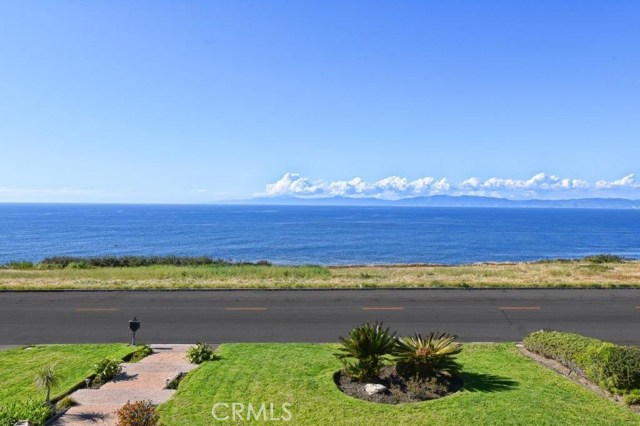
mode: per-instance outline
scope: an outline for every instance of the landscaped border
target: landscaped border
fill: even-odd
[[[621,396],[612,394],[586,378],[578,374],[563,364],[557,361],[534,353],[528,350],[520,343],[516,344],[516,346],[523,355],[544,366],[592,391],[602,397],[610,400],[620,405],[628,408],[640,414],[640,405],[631,405],[625,404]]]

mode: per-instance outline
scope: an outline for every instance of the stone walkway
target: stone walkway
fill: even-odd
[[[171,380],[179,374],[189,372],[198,366],[187,363],[184,356],[189,345],[151,345],[154,352],[137,363],[122,363],[122,373],[115,377],[113,381],[107,383],[99,389],[82,389],[73,393],[71,397],[77,404],[52,423],[51,426],[115,426],[117,419],[115,413],[120,407],[129,401],[151,400],[155,405],[168,401],[176,391],[166,389],[167,379]]]

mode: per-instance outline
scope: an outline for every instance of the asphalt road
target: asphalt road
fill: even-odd
[[[640,344],[640,290],[458,290],[427,289],[421,290],[299,291],[165,291],[143,292],[50,292],[0,293],[0,345],[48,343],[103,342],[126,342],[129,338],[127,321],[135,315],[143,322],[138,337],[140,342],[155,343],[191,343],[195,341],[222,342],[333,342],[352,327],[362,322],[379,320],[403,334],[441,330],[457,334],[462,341],[520,341],[528,332],[544,328],[572,331],[620,343]]]

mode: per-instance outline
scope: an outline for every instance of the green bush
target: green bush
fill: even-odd
[[[593,255],[584,257],[585,261],[598,264],[601,263],[619,263],[624,262],[624,258],[620,256],[611,254],[599,254],[597,255]]]
[[[623,401],[628,405],[632,405],[639,404],[640,402],[640,390],[636,389],[635,389],[633,390],[632,390],[627,394],[623,396]]]
[[[16,402],[11,404],[3,405],[0,402],[0,426],[14,426],[15,423],[21,420],[28,420],[36,426],[42,426],[53,414],[53,410],[51,406],[36,400],[31,399],[24,402]]]
[[[67,396],[63,398],[56,404],[56,409],[60,411],[67,409],[76,405],[76,403],[71,396]]]
[[[552,331],[551,332],[540,331],[529,334],[523,341],[524,346],[530,351],[558,361],[572,370],[584,375],[585,366],[581,362],[584,355],[590,348],[599,346],[602,342],[596,339],[583,336],[578,334]]]
[[[348,337],[340,337],[341,344],[335,356],[343,363],[345,373],[354,379],[362,381],[378,376],[387,356],[391,355],[393,351],[397,341],[395,333],[390,333],[389,329],[382,328],[382,323],[365,323],[349,331]]]
[[[612,393],[634,395],[640,392],[640,347],[630,346],[621,346],[572,333],[539,331],[530,334],[524,340],[524,346],[530,351],[558,361]]]
[[[87,263],[82,261],[78,261],[80,262],[73,262],[69,263],[66,267],[68,269],[86,269],[87,267]]]
[[[114,377],[121,372],[122,369],[118,360],[114,359],[109,359],[105,358],[94,365],[94,372],[95,376],[94,381],[95,384],[103,384],[110,380]]]
[[[455,342],[456,336],[445,333],[432,332],[423,337],[417,333],[414,337],[399,338],[393,353],[395,357],[398,374],[406,378],[416,377],[421,379],[434,377],[440,375],[444,375],[451,376],[460,372],[461,368],[455,359],[455,355],[461,352],[462,348],[462,344]]]
[[[128,361],[129,362],[133,363],[137,362],[153,353],[153,351],[151,347],[147,345],[143,345],[139,350],[134,353]]]
[[[35,267],[34,266],[33,262],[27,261],[11,261],[2,266],[7,269],[14,269],[25,270],[32,269]]]
[[[627,393],[630,389],[640,389],[640,347],[622,346],[609,343],[604,343],[598,347],[590,348],[584,356],[582,361],[585,366],[585,372],[587,376],[597,383],[614,393],[621,394]]]
[[[213,266],[246,265],[271,266],[270,262],[263,260],[256,262],[235,262],[203,256],[196,257],[174,256],[110,256],[88,257],[59,256],[45,258],[37,266],[47,268],[89,268],[112,267],[137,267],[161,265],[186,266],[202,266],[215,265]]]
[[[186,355],[188,361],[194,364],[200,364],[206,361],[216,360],[217,358],[212,347],[208,344],[200,342],[195,343],[197,344],[188,348]]]

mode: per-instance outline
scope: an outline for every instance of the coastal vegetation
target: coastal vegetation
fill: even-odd
[[[230,403],[242,401],[243,424],[265,424],[263,417],[257,421],[247,409],[250,403],[255,411],[266,401],[267,409],[260,414],[269,416],[272,405],[275,418],[286,416],[285,407],[291,413],[291,424],[317,425],[336,424],[352,426],[366,425],[411,424],[447,425],[456,424],[509,424],[600,425],[640,424],[640,417],[630,410],[604,398],[521,355],[513,344],[467,344],[456,359],[463,367],[464,387],[447,397],[420,402],[393,404],[376,404],[346,395],[334,383],[334,373],[342,367],[341,361],[334,356],[339,346],[331,344],[223,344],[217,349],[220,360],[203,364],[183,379],[175,396],[168,402],[158,407],[160,423],[169,426],[202,426],[212,424],[212,401],[222,403],[217,415],[231,415]]]
[[[548,260],[526,263],[488,263],[451,266],[431,265],[332,266],[302,265],[297,266],[273,265],[267,262],[239,263],[208,258],[155,257],[91,258],[51,258],[40,263],[14,262],[0,267],[0,290],[111,289],[133,290],[138,289],[253,289],[320,288],[478,288],[523,287],[632,287],[640,287],[640,262],[609,255],[597,255],[577,260]]]
[[[158,266],[158,265],[171,266],[227,266],[231,265],[238,266],[250,265],[267,266],[271,265],[269,261],[247,262],[236,262],[204,256],[193,257],[189,256],[104,256],[86,257],[64,256],[45,257],[41,262],[22,261],[14,262],[9,262],[6,267],[17,269],[53,269],[68,268],[75,269],[98,268],[131,267]]]

